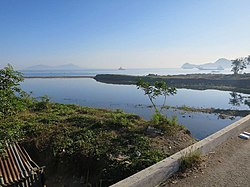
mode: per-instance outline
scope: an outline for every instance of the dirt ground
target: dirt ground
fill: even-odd
[[[245,187],[250,186],[250,140],[244,140],[239,138],[237,134],[233,137],[219,146],[212,152],[203,158],[203,161],[199,167],[193,169],[181,174],[177,174],[162,184],[161,187],[200,187],[219,186],[234,187],[243,186]],[[250,132],[250,128],[246,131]]]

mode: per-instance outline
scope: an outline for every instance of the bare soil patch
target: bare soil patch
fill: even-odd
[[[244,140],[239,138],[237,133],[235,136],[230,139],[219,146],[212,152],[211,152],[206,156],[202,158],[203,162],[198,166],[188,170],[183,173],[178,173],[171,178],[164,182],[161,186],[179,187],[208,186],[227,186],[231,187],[240,186],[250,186],[250,179],[249,175],[250,171],[250,140]],[[250,129],[247,130],[250,131]]]

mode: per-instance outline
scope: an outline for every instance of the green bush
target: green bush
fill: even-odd
[[[201,153],[198,151],[193,151],[195,152],[191,152],[182,157],[181,156],[180,165],[180,170],[182,171],[186,171],[184,170],[189,169],[193,167],[198,166],[201,162]]]
[[[1,104],[0,111],[0,118],[6,118],[6,117],[14,115],[18,111],[23,109],[24,108],[24,104],[22,99],[21,99],[25,94],[25,92],[21,90],[20,86],[20,82],[22,82],[23,78],[21,73],[14,70],[12,66],[9,63],[7,66],[2,69],[0,69],[0,106]]]
[[[39,97],[40,99],[40,101],[36,102],[35,109],[35,110],[39,111],[43,110],[47,110],[51,109],[52,104],[50,100],[50,97],[46,95],[44,96]]]
[[[154,127],[159,129],[163,131],[164,133],[168,133],[171,129],[172,131],[174,127],[175,128],[182,127],[178,125],[178,118],[175,116],[171,117],[173,118],[168,118],[164,115],[160,113],[155,113],[155,115],[154,113],[150,122],[150,125],[154,126]]]

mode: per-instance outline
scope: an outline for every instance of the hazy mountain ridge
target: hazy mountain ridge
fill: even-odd
[[[195,64],[187,63],[183,64],[181,68],[186,69],[191,69],[195,68],[202,69],[210,69],[219,70],[226,69],[231,67],[232,61],[224,58],[221,58],[216,61],[217,62],[211,63],[207,63],[199,65]]]
[[[66,64],[62,65],[56,66],[40,65],[37,65],[26,68],[25,70],[72,70],[83,69],[82,67],[72,64]]]

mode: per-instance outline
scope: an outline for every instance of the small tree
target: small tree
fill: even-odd
[[[155,88],[159,90],[160,91],[160,95],[163,95],[164,97],[164,101],[161,107],[160,111],[161,113],[161,110],[165,107],[166,103],[166,100],[167,96],[176,94],[177,90],[176,92],[176,88],[172,87],[168,87],[166,83],[167,82],[162,81],[160,82],[155,82]]]
[[[144,95],[147,95],[154,108],[156,113],[160,113],[163,108],[165,107],[166,101],[167,96],[176,94],[176,88],[172,87],[168,87],[166,83],[167,82],[162,81],[158,82],[157,80],[154,84],[155,85],[150,85],[150,83],[148,82],[146,82],[140,79],[137,83],[137,87],[138,89],[142,89],[144,91]],[[164,96],[164,101],[160,109],[160,111],[158,108],[155,103],[155,99],[159,96],[162,96],[160,95]]]
[[[4,155],[5,151],[6,142],[16,140],[22,133],[19,122],[14,118],[9,118],[12,116],[18,111],[24,108],[24,102],[23,98],[27,96],[25,92],[21,90],[20,86],[20,82],[24,81],[23,80],[22,74],[19,72],[14,70],[12,66],[9,63],[7,66],[2,69],[0,69],[0,121],[1,119],[0,128],[0,157]]]
[[[238,58],[232,61],[232,70],[231,70],[234,74],[235,75],[239,74],[239,71],[241,71],[245,69],[246,69],[246,65],[243,59],[242,58]]]
[[[238,58],[232,61],[232,68],[231,70],[234,74],[235,75],[239,74],[240,71],[242,71],[248,67],[246,66],[250,64],[250,54],[248,57]]]
[[[12,66],[9,63],[7,66],[0,70],[0,118],[15,114],[16,111],[22,106],[22,102],[19,96],[18,95],[22,96],[26,93],[20,89],[20,82],[24,81],[23,80],[23,77],[21,73],[17,71],[14,70]]]

